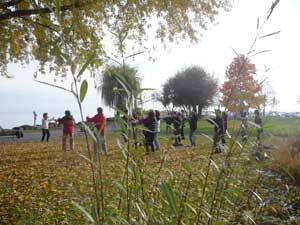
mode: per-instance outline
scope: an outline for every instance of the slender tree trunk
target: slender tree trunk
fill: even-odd
[[[198,115],[201,116],[202,114],[203,107],[199,105],[198,106]]]

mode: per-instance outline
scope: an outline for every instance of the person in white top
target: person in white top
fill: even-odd
[[[48,142],[50,137],[49,126],[49,122],[50,120],[48,118],[48,113],[44,113],[43,115],[42,122],[42,136],[41,141],[43,142],[46,136],[47,143]]]
[[[154,143],[154,149],[156,150],[160,150],[160,145],[158,137],[159,137],[160,129],[160,112],[157,110],[155,110],[155,118],[154,133],[154,140],[153,145]]]

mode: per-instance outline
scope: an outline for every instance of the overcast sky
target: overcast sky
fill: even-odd
[[[130,65],[137,67],[140,75],[143,79],[143,87],[160,89],[162,84],[177,71],[187,66],[196,65],[202,66],[219,80],[219,85],[223,83],[226,68],[235,56],[232,48],[241,53],[246,53],[255,35],[257,17],[264,18],[272,0],[236,0],[231,12],[222,12],[217,19],[217,24],[210,26],[209,30],[205,31],[199,43],[195,45],[187,43],[171,44],[166,50],[158,43],[157,49],[150,54],[156,58],[154,62],[148,60],[149,55],[142,55],[136,58]],[[280,102],[275,109],[279,111],[300,111],[300,104],[296,104],[297,98],[300,94],[300,78],[298,69],[300,46],[300,0],[282,0],[279,4],[263,32],[265,34],[280,30],[280,34],[261,40],[256,47],[257,51],[262,50],[272,50],[272,51],[256,57],[252,60],[256,65],[258,69],[257,79],[262,79],[264,65],[270,68],[268,81],[276,93],[276,97]],[[37,67],[34,63],[23,67],[19,65],[9,65],[9,73],[15,77],[11,80],[0,76],[0,127],[10,127],[22,124],[33,124],[33,111],[38,112],[38,123],[40,122],[42,112],[48,112],[52,116],[57,117],[63,115],[64,110],[70,109],[78,120],[78,110],[74,98],[57,89],[39,84],[33,81],[33,75]],[[103,106],[99,95],[95,89],[90,88],[84,103],[84,111],[86,115],[93,115],[98,106]],[[40,75],[39,79],[52,82],[54,77],[46,74],[44,78]],[[105,114],[109,115],[113,113],[109,108],[104,107]],[[149,103],[148,107],[158,107],[158,103]],[[67,86],[69,81],[57,82],[63,86]],[[94,86],[92,81],[90,81],[90,87]],[[154,44],[149,42],[149,46]]]

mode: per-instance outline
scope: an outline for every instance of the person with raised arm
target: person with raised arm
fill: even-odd
[[[101,107],[98,107],[97,110],[97,114],[91,118],[90,117],[86,117],[87,122],[90,122],[94,124],[96,129],[97,129],[97,132],[95,132],[95,137],[96,135],[97,142],[94,142],[94,152],[96,152],[99,145],[97,145],[101,143],[102,151],[105,154],[107,154],[106,135],[106,128],[107,130],[106,123],[106,118]]]
[[[75,125],[75,121],[69,110],[66,110],[65,112],[65,116],[61,118],[57,119],[58,123],[63,125],[63,130],[62,145],[62,149],[64,153],[66,152],[67,148],[66,142],[68,137],[69,137],[69,142],[71,151],[72,150],[74,150],[74,141]]]

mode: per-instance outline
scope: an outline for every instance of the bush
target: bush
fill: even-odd
[[[291,178],[295,181],[300,182],[300,139],[297,140],[292,142],[291,142],[280,147],[272,152],[271,151],[271,155],[273,159],[272,165],[271,165],[273,169],[279,172],[283,172],[288,173]]]

